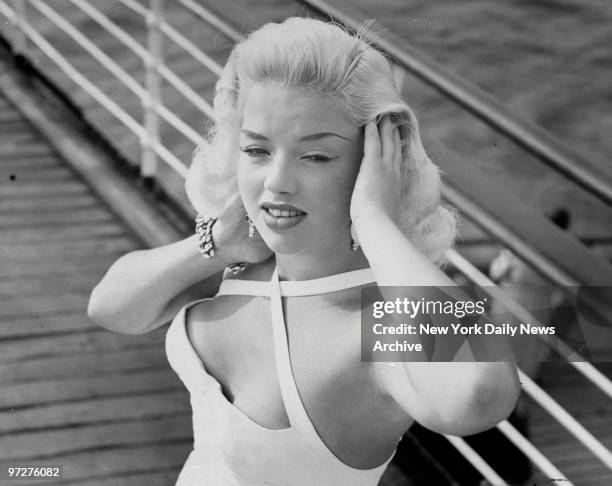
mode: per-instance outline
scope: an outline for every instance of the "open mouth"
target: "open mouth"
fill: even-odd
[[[282,205],[269,203],[265,203],[260,206],[264,213],[263,219],[265,223],[269,228],[277,230],[288,229],[298,224],[306,217],[307,213],[291,205],[283,204]]]
[[[265,212],[272,216],[276,218],[290,218],[307,215],[305,214],[307,213],[292,205],[284,203],[280,203],[264,202],[261,207]]]
[[[270,215],[274,217],[280,218],[295,217],[305,215],[307,214],[303,211],[297,210],[278,209],[266,207],[264,205],[263,209]]]

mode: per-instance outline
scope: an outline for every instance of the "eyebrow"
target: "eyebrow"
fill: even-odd
[[[345,140],[351,141],[351,139],[332,132],[321,132],[307,135],[299,139],[299,141],[315,141],[326,137],[333,136],[341,138]],[[269,141],[269,139],[263,135],[257,133],[243,128],[240,132],[245,134],[254,139],[259,140]]]

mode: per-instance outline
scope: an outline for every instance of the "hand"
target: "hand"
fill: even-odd
[[[401,176],[402,148],[400,135],[398,127],[391,120],[389,115],[385,115],[380,125],[380,131],[373,120],[365,126],[364,155],[356,181],[351,200],[350,213],[352,221],[357,225],[362,218],[388,216],[396,223],[400,202],[402,180]]]
[[[271,256],[273,252],[269,249],[257,231],[252,238],[248,238],[248,223],[244,220],[247,213],[244,207],[240,196],[237,196],[224,210],[213,227],[213,239],[215,246],[215,251],[220,258],[230,263],[244,262],[257,263],[265,260]]]

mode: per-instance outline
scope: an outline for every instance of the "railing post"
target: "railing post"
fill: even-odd
[[[149,55],[145,60],[145,87],[148,95],[143,99],[143,107],[144,125],[149,138],[142,141],[141,176],[145,178],[153,178],[157,171],[157,155],[151,143],[159,142],[159,118],[156,108],[161,103],[161,93],[159,67],[162,61],[163,51],[163,35],[160,29],[163,13],[163,0],[150,0],[150,12],[146,19],[147,25],[147,47]]]
[[[13,30],[13,50],[14,54],[25,55],[27,50],[27,37],[23,28],[23,26],[26,21],[26,15],[25,0],[12,0],[12,4],[15,15],[15,21],[12,26]]]

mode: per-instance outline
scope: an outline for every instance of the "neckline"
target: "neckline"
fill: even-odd
[[[379,470],[383,470],[393,458],[395,451],[381,464],[372,468],[358,468],[347,464],[339,458],[323,439],[317,430],[304,404],[294,376],[290,353],[289,342],[282,301],[283,292],[278,274],[278,267],[276,266],[269,282],[271,290],[270,299],[275,359],[278,379],[284,405],[291,424],[301,436],[317,454],[322,459],[329,462],[331,466],[335,468],[339,465],[353,474],[376,474]],[[306,281],[284,281],[288,283],[302,283],[307,282],[309,286],[314,282],[319,286],[334,285],[339,279],[329,277],[339,277],[343,279],[348,279],[349,283],[359,285],[363,278],[370,279],[373,274],[370,268],[367,268]],[[345,280],[340,282],[346,284]]]
[[[354,287],[375,282],[373,271],[369,268],[359,269],[310,280],[294,281],[279,281],[276,266],[270,280],[262,281],[233,279],[222,281],[221,288],[224,283],[235,282],[241,285],[246,283],[249,287],[253,284],[266,285],[267,295],[271,297],[274,284],[280,286],[281,296],[292,295],[313,295],[313,293],[325,293],[331,291],[325,289],[334,286],[342,289]],[[284,395],[283,402],[290,421],[289,427],[278,429],[268,428],[256,422],[234,404],[223,394],[221,383],[212,375],[208,372],[189,337],[187,326],[187,313],[195,304],[216,298],[209,297],[190,302],[182,307],[175,319],[179,321],[179,332],[197,369],[197,374],[202,373],[204,378],[213,384],[217,396],[227,408],[241,420],[257,430],[275,437],[283,437],[287,434],[297,434],[302,440],[306,439],[299,432],[289,413]],[[332,451],[318,434],[307,413],[295,384],[291,364],[287,353],[287,369],[290,374],[299,401],[308,422],[312,427],[317,439],[317,443],[314,450],[322,454],[321,458],[326,458],[333,467],[340,467],[352,474],[377,474],[386,468],[393,458],[397,447],[383,463],[371,468],[359,468],[347,464]],[[283,314],[282,318],[283,334],[286,333]],[[276,363],[277,375],[280,364],[276,357]],[[288,353],[288,343],[281,349]],[[279,374],[279,383],[282,391],[282,382]],[[292,293],[305,290],[309,293]],[[279,343],[275,342],[275,354]],[[283,290],[283,282],[287,288]],[[222,294],[220,287],[218,295]],[[281,304],[280,312],[283,313]]]
[[[225,406],[241,420],[251,426],[265,433],[276,434],[281,434],[294,433],[295,430],[291,423],[288,427],[278,429],[270,428],[260,424],[254,420],[232,402],[224,395],[221,384],[217,378],[210,374],[191,341],[187,328],[187,314],[190,308],[199,303],[208,300],[212,298],[205,298],[189,303],[182,308],[177,317],[179,321],[180,334],[184,341],[187,348],[188,353],[192,358],[197,369],[197,373],[203,373],[205,379],[209,380],[213,384],[216,394]]]
[[[281,295],[285,297],[292,296],[318,295],[360,286],[377,282],[371,267],[354,270],[317,278],[305,280],[293,280],[279,281]],[[270,280],[255,280],[227,279],[222,281],[217,295],[237,293],[241,293],[249,295],[255,295],[270,296]]]

